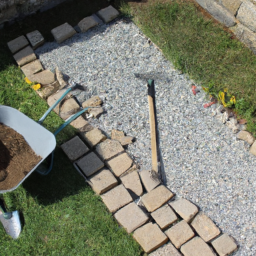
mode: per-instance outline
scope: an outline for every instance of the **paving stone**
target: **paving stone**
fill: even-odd
[[[67,39],[73,36],[76,32],[74,28],[70,25],[67,23],[65,23],[51,30],[51,32],[54,38],[57,42],[57,43],[61,43]]]
[[[187,222],[190,222],[193,217],[198,213],[198,209],[197,206],[196,206],[189,201],[183,198],[181,198],[172,202],[170,202],[170,206]]]
[[[118,141],[125,136],[123,131],[115,130],[117,129],[112,129],[111,134],[111,139],[115,140],[119,140]]]
[[[30,62],[30,63],[23,66],[21,68],[22,71],[26,77],[30,77],[29,76],[39,72],[43,70],[44,70],[44,69],[40,61],[41,60],[36,60],[32,62]]]
[[[133,143],[134,137],[130,136],[126,136],[122,138],[118,141],[120,142],[122,146],[126,146]]]
[[[128,170],[132,165],[133,161],[132,160],[128,155],[127,153],[122,153],[124,154],[119,155],[107,162],[107,164],[109,167],[114,173],[117,177],[118,177]]]
[[[142,170],[144,171],[139,172],[142,182],[146,190],[149,192],[155,188],[159,185],[161,184],[161,183],[160,179],[156,179],[153,177],[152,176],[152,171],[146,170]]]
[[[56,79],[57,79],[60,85],[60,89],[61,89],[68,85],[66,81],[64,80],[62,72],[60,71],[58,67],[56,67],[55,71],[56,75]]]
[[[174,196],[174,194],[163,185],[162,185],[142,196],[141,201],[142,199],[142,202],[149,212],[153,212],[164,204]]]
[[[249,144],[252,145],[255,140],[253,136],[251,135],[252,134],[246,131],[241,131],[237,134],[237,138],[245,141]]]
[[[118,17],[119,13],[115,8],[110,5],[111,6],[105,7],[107,8],[102,9],[98,12],[97,13],[98,16],[106,23],[107,23],[111,21],[117,17]]]
[[[90,17],[87,17],[83,19],[78,23],[78,27],[80,28],[81,32],[85,32],[91,28],[92,28],[98,25],[99,23],[95,20],[93,16],[88,16]]]
[[[58,91],[60,86],[58,81],[56,81],[51,84],[45,86],[41,89],[36,91],[39,95],[41,98],[46,99],[51,95]]]
[[[138,242],[146,253],[149,253],[166,243],[168,240],[167,236],[164,234],[158,226],[157,224],[148,223],[141,227],[136,230],[135,231],[133,235],[134,239]]]
[[[60,116],[62,118],[65,120],[69,117],[74,114],[80,110],[80,107],[74,98],[70,98],[65,101],[61,107]]]
[[[98,118],[104,111],[102,107],[98,107],[96,108],[92,108],[88,109],[88,113],[94,117],[94,118]]]
[[[117,185],[118,185],[118,181],[117,180],[111,172],[107,169],[103,169],[97,173],[89,178],[88,181],[88,182],[94,191],[99,195],[106,192],[111,189]]]
[[[103,160],[107,160],[116,155],[124,151],[123,147],[121,145],[118,141],[108,139],[101,143],[96,146],[96,150],[99,155]]]
[[[34,53],[33,49],[29,46],[26,47],[18,52],[13,56],[19,66],[23,66],[24,65],[35,60],[36,60],[36,55]]]
[[[189,241],[181,247],[181,251],[184,255],[185,256],[216,256],[216,255],[210,247],[199,237],[196,237]]]
[[[167,205],[167,204],[163,206],[150,214],[160,227],[161,229],[165,229],[166,228],[173,223],[178,220],[178,218],[172,209]]]
[[[138,172],[135,170],[131,171],[133,172],[128,173],[128,174],[121,177],[120,178],[123,184],[129,192],[133,198],[134,199],[141,196],[143,194],[143,190],[139,176]]]
[[[241,4],[241,1],[239,0],[223,0],[219,1],[221,0],[217,1],[219,2],[231,12],[234,16],[236,15],[237,11]]]
[[[90,147],[94,147],[95,146],[101,142],[107,139],[107,138],[102,132],[102,131],[96,128],[94,128],[94,129],[88,132],[83,134],[83,137],[86,142]]]
[[[70,123],[74,128],[79,129],[80,129],[89,124],[90,123],[86,120],[80,115],[80,116]]]
[[[35,82],[39,83],[43,86],[54,83],[56,80],[55,81],[55,77],[54,73],[53,73],[49,70],[44,70],[40,72],[35,74],[29,75],[28,78],[31,82]]]
[[[178,249],[185,243],[193,237],[194,237],[194,233],[190,226],[188,225],[186,221],[183,220],[181,221],[167,230],[166,230],[165,234],[166,234],[177,249]]]
[[[252,145],[250,149],[250,153],[256,156],[256,140]]]
[[[105,204],[111,213],[115,212],[122,207],[132,202],[132,198],[129,193],[126,189],[121,183],[120,185],[112,189],[106,193],[100,196]]]
[[[143,212],[139,206],[138,206],[133,202],[124,207],[118,211],[117,212],[114,216],[120,225],[121,225],[125,228],[128,233],[130,233],[144,224],[149,220],[149,217]]]
[[[202,239],[206,242],[208,242],[216,237],[220,234],[220,230],[218,228],[209,217],[204,214],[205,213],[199,212],[201,213],[198,213],[191,223],[192,226]]]
[[[27,34],[26,33],[26,37],[27,37],[29,41],[32,46],[33,49],[35,49],[44,44],[45,41],[44,38],[41,33],[37,30],[34,31]]]
[[[237,246],[233,238],[227,235],[228,234],[223,234],[212,242],[212,244],[214,248],[217,252],[219,256],[226,256],[230,254],[236,250],[237,250]]]
[[[70,160],[73,161],[77,159],[89,151],[88,147],[86,146],[78,136],[75,136],[75,137],[61,145],[62,150],[63,150]]]
[[[151,256],[182,256],[178,250],[172,245],[173,244],[169,242],[169,243],[166,244],[162,246],[150,254],[148,255]]]
[[[28,45],[29,45],[29,43],[27,39],[22,35],[15,39],[8,42],[7,44],[10,50],[13,54],[22,49]]]
[[[87,177],[91,176],[92,175],[104,167],[104,164],[94,152],[91,152],[83,157],[77,161],[76,162],[77,165],[85,175]]]
[[[83,108],[90,107],[96,107],[101,105],[102,103],[102,101],[99,96],[94,96],[84,102],[83,101],[82,106]]]

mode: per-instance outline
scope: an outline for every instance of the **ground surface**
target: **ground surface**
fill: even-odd
[[[88,87],[91,92],[95,86],[94,93],[98,93],[104,100],[104,106],[106,113],[100,117],[99,121],[94,121],[95,125],[109,134],[112,128],[123,130],[129,135],[136,137],[136,142],[128,147],[128,151],[142,168],[150,169],[151,164],[150,137],[146,82],[135,77],[134,73],[145,74],[154,79],[156,84],[156,105],[159,128],[161,153],[168,187],[179,196],[183,196],[195,203],[215,221],[222,231],[231,235],[236,239],[240,247],[239,251],[234,255],[249,256],[255,255],[256,251],[255,239],[256,227],[255,219],[256,215],[255,202],[256,197],[255,193],[256,187],[255,170],[256,158],[250,155],[243,142],[237,141],[234,134],[215,117],[211,115],[213,108],[204,109],[202,104],[207,103],[203,90],[195,96],[191,92],[191,81],[174,69],[157,48],[148,41],[134,24],[126,21],[119,20],[109,25],[103,25],[84,34],[79,34],[60,45],[56,43],[47,43],[36,51],[45,68],[53,69],[57,66],[74,81]],[[80,99],[85,96],[79,95]]]

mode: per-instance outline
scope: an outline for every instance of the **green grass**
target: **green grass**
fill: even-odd
[[[217,94],[227,88],[229,93],[235,96],[238,101],[235,107],[239,117],[243,117],[247,119],[248,123],[247,128],[256,136],[256,120],[255,116],[256,108],[256,56],[238,40],[233,38],[231,34],[223,30],[222,25],[218,24],[207,18],[200,12],[191,1],[161,0],[155,1],[151,1],[141,4],[123,4],[122,9],[125,15],[131,15],[134,21],[150,39],[160,47],[167,59],[173,62],[176,68],[187,74],[193,79],[206,87],[211,87],[212,92]]]

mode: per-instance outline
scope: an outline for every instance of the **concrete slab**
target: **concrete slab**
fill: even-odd
[[[37,30],[31,32],[26,34],[26,36],[28,39],[33,49],[35,49],[44,44],[45,41],[44,38],[41,33]]]
[[[30,46],[28,46],[18,52],[13,56],[19,66],[23,66],[24,65],[35,60],[36,60],[36,56],[33,50]]]
[[[8,47],[13,54],[17,52],[25,47],[29,45],[29,43],[27,39],[22,35],[15,39],[10,41],[7,43]]]
[[[57,43],[61,43],[71,37],[76,33],[75,29],[70,25],[67,23],[65,23],[51,30],[51,32],[54,38],[57,42]]]

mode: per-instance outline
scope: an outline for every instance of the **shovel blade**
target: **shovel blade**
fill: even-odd
[[[17,239],[19,236],[21,232],[21,224],[18,211],[13,211],[12,213],[12,217],[8,219],[5,219],[3,214],[0,214],[0,221],[1,221],[6,232],[9,235],[14,239]]]

